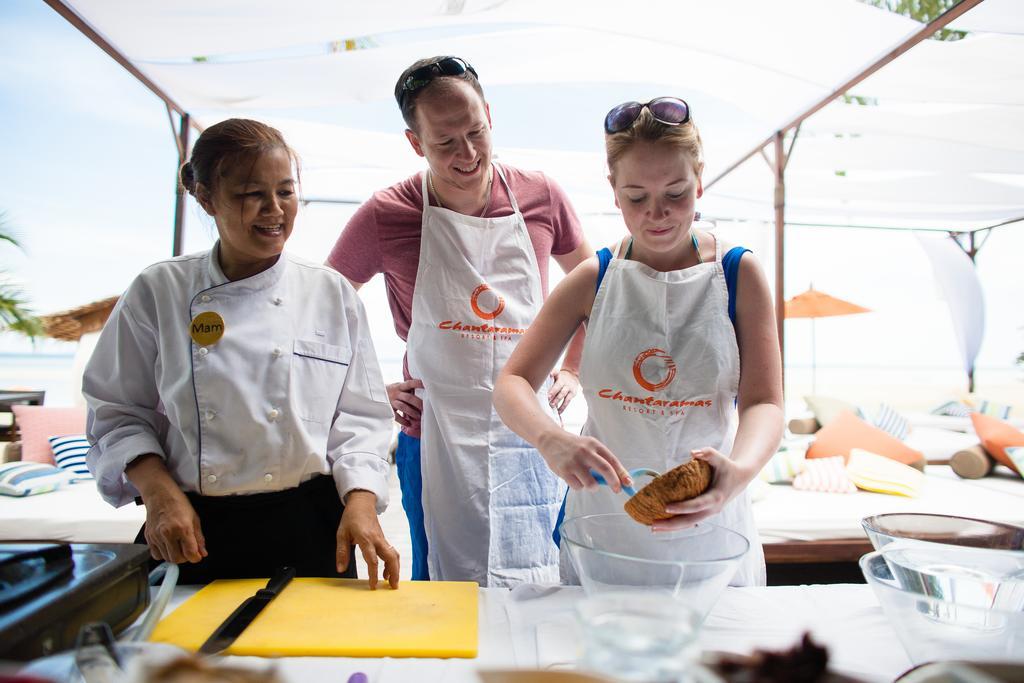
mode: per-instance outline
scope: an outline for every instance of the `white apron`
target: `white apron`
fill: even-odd
[[[618,457],[626,469],[645,467],[664,472],[691,459],[690,450],[710,445],[729,457],[737,424],[734,400],[738,391],[740,362],[734,327],[728,315],[728,292],[721,260],[721,247],[716,239],[716,261],[670,272],[659,272],[639,262],[613,257],[596,296],[588,324],[580,374],[582,389],[588,405],[588,418],[582,433],[599,439]],[[763,552],[753,519],[748,492],[744,491],[708,520],[743,534],[751,545],[730,585],[765,585],[765,569]],[[622,511],[624,497],[603,486],[594,491],[569,492],[565,516]],[[568,581],[576,581],[563,543],[562,573]],[[670,543],[671,533],[663,536]]]
[[[558,550],[551,538],[564,488],[536,450],[508,429],[493,409],[492,396],[496,377],[543,303],[536,257],[525,223],[510,188],[511,216],[481,219],[430,205],[424,172],[422,233],[410,328],[407,343],[410,374],[424,383],[421,425],[422,500],[428,548],[427,562],[431,579],[476,581],[482,586],[510,586],[522,582],[558,582]],[[538,401],[547,409],[546,386],[538,394]],[[508,189],[503,173],[496,164],[492,169]]]

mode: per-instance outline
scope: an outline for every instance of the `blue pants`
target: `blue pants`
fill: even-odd
[[[409,522],[413,554],[412,571],[412,580],[430,580],[427,563],[427,555],[428,545],[425,531],[422,501],[422,481],[420,451],[420,439],[409,436],[403,432],[399,432],[395,457],[402,495],[402,504]]]

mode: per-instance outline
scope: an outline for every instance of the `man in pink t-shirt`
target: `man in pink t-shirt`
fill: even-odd
[[[494,458],[502,446],[493,445],[477,453],[447,445],[460,442],[459,428],[443,417],[451,408],[410,372],[410,365],[445,365],[455,384],[484,390],[480,411],[490,412],[489,373],[501,368],[475,364],[482,347],[500,363],[518,339],[516,331],[532,322],[530,315],[511,328],[506,319],[517,310],[508,291],[535,288],[541,299],[547,296],[549,262],[552,257],[566,273],[592,254],[575,213],[562,189],[543,174],[492,163],[490,112],[474,69],[456,57],[439,57],[416,62],[401,75],[394,91],[408,128],[406,135],[414,151],[427,160],[428,170],[374,194],[351,218],[328,257],[328,263],[358,288],[382,272],[397,334],[409,343],[404,366],[404,381],[387,386],[390,400],[401,429],[396,459],[413,542],[413,579],[475,580],[492,585],[502,582],[494,575],[535,578],[541,575],[524,570],[501,573],[489,565],[503,563],[502,538],[486,560],[481,580],[480,558],[437,558],[439,523],[459,501],[441,501],[446,496],[489,496],[468,484],[459,491],[435,492],[442,477],[420,469],[435,463],[457,479],[483,457]],[[474,319],[477,339],[494,348],[465,345],[465,354],[438,335],[434,321],[419,335],[412,311],[432,311],[445,299],[460,299],[446,314]],[[579,389],[578,370],[583,335],[582,327],[572,342],[547,394],[548,403],[560,412]],[[482,283],[473,292],[472,311],[460,309],[462,289],[450,284],[444,273],[460,273],[471,269]],[[484,522],[467,536],[495,529],[493,505],[480,512]],[[486,231],[508,229],[510,239],[484,247]],[[422,448],[432,448],[434,430],[439,443],[448,447],[421,453],[421,418],[428,422]],[[491,470],[483,472],[493,491],[496,477],[516,476]],[[439,409],[436,417],[416,393],[416,389]],[[532,566],[546,560],[527,557],[512,562]],[[468,530],[474,523],[471,509],[462,511]],[[522,305],[539,309],[539,302],[526,295]],[[550,539],[528,538],[527,544],[551,544]],[[538,464],[547,470],[536,451],[529,449]],[[489,537],[471,539],[495,547]],[[450,232],[458,237],[447,243],[442,236]],[[425,266],[420,252],[440,255],[429,257]],[[456,536],[461,532],[445,527],[445,534]],[[458,557],[461,546],[445,550]],[[515,287],[504,283],[510,278],[521,281]],[[429,491],[422,494],[421,475]],[[537,552],[549,556],[546,546]]]

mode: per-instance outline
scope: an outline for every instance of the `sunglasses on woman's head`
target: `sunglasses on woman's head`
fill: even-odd
[[[674,97],[658,97],[646,103],[629,102],[618,105],[608,112],[603,123],[606,134],[614,134],[625,130],[632,126],[639,117],[643,109],[647,108],[655,120],[666,125],[682,125],[690,120],[690,112],[688,104],[684,100]]]
[[[459,57],[445,57],[436,61],[418,68],[409,74],[403,82],[398,99],[399,106],[403,105],[408,94],[420,90],[438,77],[447,76],[459,76],[468,71],[478,78],[477,72],[469,63]]]

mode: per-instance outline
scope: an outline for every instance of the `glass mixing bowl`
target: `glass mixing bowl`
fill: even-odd
[[[902,589],[957,604],[1009,612],[1024,612],[1024,551],[1011,551],[898,541],[886,545],[880,551],[892,574]]]
[[[891,513],[867,517],[862,520],[862,526],[875,549],[879,550],[887,544],[899,539],[960,546],[1006,550],[1024,550],[1024,528],[1009,524],[949,515],[913,513]]]
[[[976,606],[970,598],[956,603],[956,595],[945,593],[940,597],[925,594],[903,586],[884,555],[888,552],[884,550],[865,554],[860,561],[861,570],[914,665],[932,661],[961,660],[1024,662],[1024,612]]]
[[[711,523],[702,523],[682,531],[653,533],[649,527],[639,524],[625,513],[609,513],[574,517],[565,520],[560,528],[562,542],[566,543],[574,568],[587,595],[640,588],[655,590],[680,601],[694,611],[702,622],[734,575],[741,560],[749,549],[749,542],[742,534]]]
[[[693,663],[701,619],[682,600],[658,591],[638,588],[625,592],[603,592],[587,596],[576,604],[576,614],[580,625],[583,645],[581,668],[601,673],[618,681],[659,682],[664,681],[674,683],[681,681]]]

